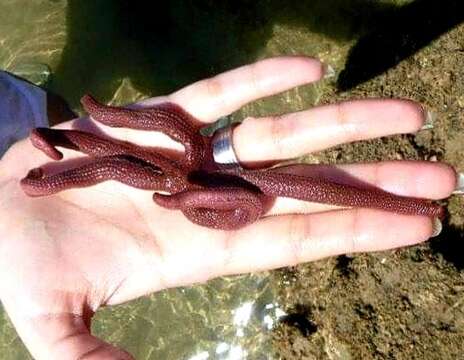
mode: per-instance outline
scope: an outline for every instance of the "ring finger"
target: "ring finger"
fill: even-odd
[[[451,166],[441,163],[410,161],[388,161],[378,163],[331,166],[317,165],[298,165],[284,167],[282,171],[309,177],[321,177],[334,182],[363,187],[372,186],[397,195],[436,200],[450,196],[456,185],[456,173]],[[268,214],[272,215],[321,212],[338,208],[332,205],[314,203],[288,198],[277,198]]]

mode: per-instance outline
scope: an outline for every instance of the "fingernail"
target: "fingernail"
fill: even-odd
[[[325,79],[329,79],[335,77],[336,73],[333,67],[329,64],[323,64],[323,68],[324,74],[323,78]]]
[[[435,113],[429,110],[424,108],[423,111],[425,115],[425,118],[424,123],[420,130],[430,130],[434,128],[436,117]]]
[[[464,173],[458,173],[457,176],[457,182],[456,187],[452,194],[457,195],[464,195]]]
[[[443,227],[441,222],[440,219],[436,218],[434,218],[433,221],[433,229],[432,233],[431,238],[434,237],[438,236],[441,232]]]

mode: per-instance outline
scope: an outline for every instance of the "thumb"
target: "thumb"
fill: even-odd
[[[79,315],[68,313],[46,314],[28,318],[23,317],[15,312],[12,313],[7,310],[19,335],[35,359],[40,360],[44,359],[51,360],[57,359],[64,360],[131,360],[135,359],[126,352],[90,334],[90,316]]]

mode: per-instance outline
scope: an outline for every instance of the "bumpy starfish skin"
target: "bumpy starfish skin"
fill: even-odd
[[[352,186],[330,182],[321,178],[310,178],[298,175],[279,172],[278,169],[263,171],[249,171],[241,172],[239,176],[258,187],[265,195],[287,197],[307,201],[350,207],[374,208],[393,212],[401,214],[414,215],[422,215],[442,218],[444,214],[442,207],[427,200],[395,195],[379,189],[363,189]]]
[[[131,158],[132,168],[127,163],[124,167],[126,169],[117,180],[127,184],[134,183],[132,179],[125,179],[122,175],[133,174],[145,174],[151,169],[152,176],[151,181],[152,186],[133,186],[144,189],[161,190],[172,192],[182,191],[187,188],[186,169],[183,165],[169,159],[158,153],[144,149],[127,142],[105,139],[93,134],[75,130],[59,130],[43,128],[37,128],[32,131],[30,138],[33,144],[54,160],[62,159],[62,153],[57,150],[55,146],[63,147],[79,151],[95,158],[92,162],[97,162],[105,158],[104,166],[107,170],[113,161],[115,167],[122,165],[122,157],[125,156],[126,161]],[[85,166],[60,173],[53,176],[43,177],[43,173],[39,176],[30,173],[21,183],[25,192],[31,196],[49,195],[63,190],[67,188],[89,186],[83,184],[92,179],[93,184],[104,181],[103,170],[97,173],[94,167],[91,163]],[[114,178],[109,174],[107,181]],[[73,174],[72,179],[68,174]],[[84,171],[86,179],[84,179]]]
[[[142,130],[159,131],[164,133],[185,146],[185,163],[192,169],[196,169],[201,166],[205,157],[205,151],[204,140],[198,131],[191,124],[192,117],[187,114],[184,110],[175,104],[167,103],[158,105],[149,109],[135,110],[110,106],[103,106],[89,95],[85,95],[81,101],[86,111],[96,120],[106,125],[113,127],[125,127]]]
[[[55,147],[62,147],[82,152],[90,156],[88,164],[47,176],[41,168],[32,169],[21,182],[22,189],[30,196],[41,196],[50,195],[67,189],[90,186],[108,180],[115,180],[130,186],[142,189],[165,192],[171,195],[153,194],[153,200],[162,207],[181,210],[188,219],[197,224],[215,229],[232,230],[240,228],[257,220],[265,214],[265,201],[267,197],[288,197],[301,200],[350,207],[361,207],[372,208],[410,215],[422,215],[441,218],[445,215],[442,207],[428,200],[394,195],[379,189],[365,189],[333,182],[320,178],[313,178],[280,172],[278,168],[265,170],[244,170],[204,171],[206,160],[211,150],[208,142],[192,124],[194,119],[181,108],[173,104],[163,104],[147,109],[129,109],[102,105],[87,94],[82,100],[83,106],[93,119],[111,127],[125,127],[143,130],[161,131],[185,146],[184,160],[173,160],[154,151],[126,142],[103,138],[93,134],[75,130],[59,130],[40,128],[33,130],[31,137],[32,144],[56,161],[64,156]]]
[[[181,209],[186,217],[193,222],[203,226],[214,228],[220,228],[224,230],[231,230],[236,229],[258,220],[263,214],[263,205],[259,194],[246,189],[240,188],[229,187],[227,188],[216,188],[186,191],[170,195],[154,194],[153,198],[156,203],[161,206],[172,209]]]

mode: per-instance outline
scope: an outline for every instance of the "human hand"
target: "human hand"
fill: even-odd
[[[151,193],[112,182],[106,182],[90,188],[69,190],[50,197],[31,199],[22,192],[18,182],[32,169],[49,160],[27,141],[22,141],[11,148],[0,163],[0,297],[25,345],[37,359],[131,359],[130,355],[92,336],[89,331],[92,314],[101,306],[121,303],[158,290],[205,281],[214,277],[282,267],[338,254],[389,249],[426,241],[432,235],[432,221],[427,217],[398,215],[370,209],[340,209],[325,205],[306,203],[291,199],[277,199],[268,216],[238,231],[217,231],[191,224],[180,212],[163,209],[153,203]],[[239,160],[246,165],[289,158],[343,143],[393,134],[419,131],[424,122],[424,113],[420,105],[407,100],[374,100],[370,99],[317,107],[301,112],[263,119],[248,118],[234,131],[234,143]],[[202,122],[209,123],[238,109],[246,103],[300,85],[319,80],[324,74],[323,66],[317,60],[301,57],[281,57],[258,62],[191,85],[168,96],[142,101],[141,107],[167,101],[177,103]],[[455,187],[456,177],[454,170],[445,164],[405,161],[336,166],[293,166],[285,170],[309,175],[320,174],[341,181],[351,181],[346,177],[338,179],[340,172],[398,195],[435,199],[448,197]],[[161,147],[181,149],[167,137],[159,134],[95,125],[110,136],[141,144],[157,144]],[[66,160],[80,155],[63,149]],[[73,122],[67,122],[59,128],[73,128]]]

